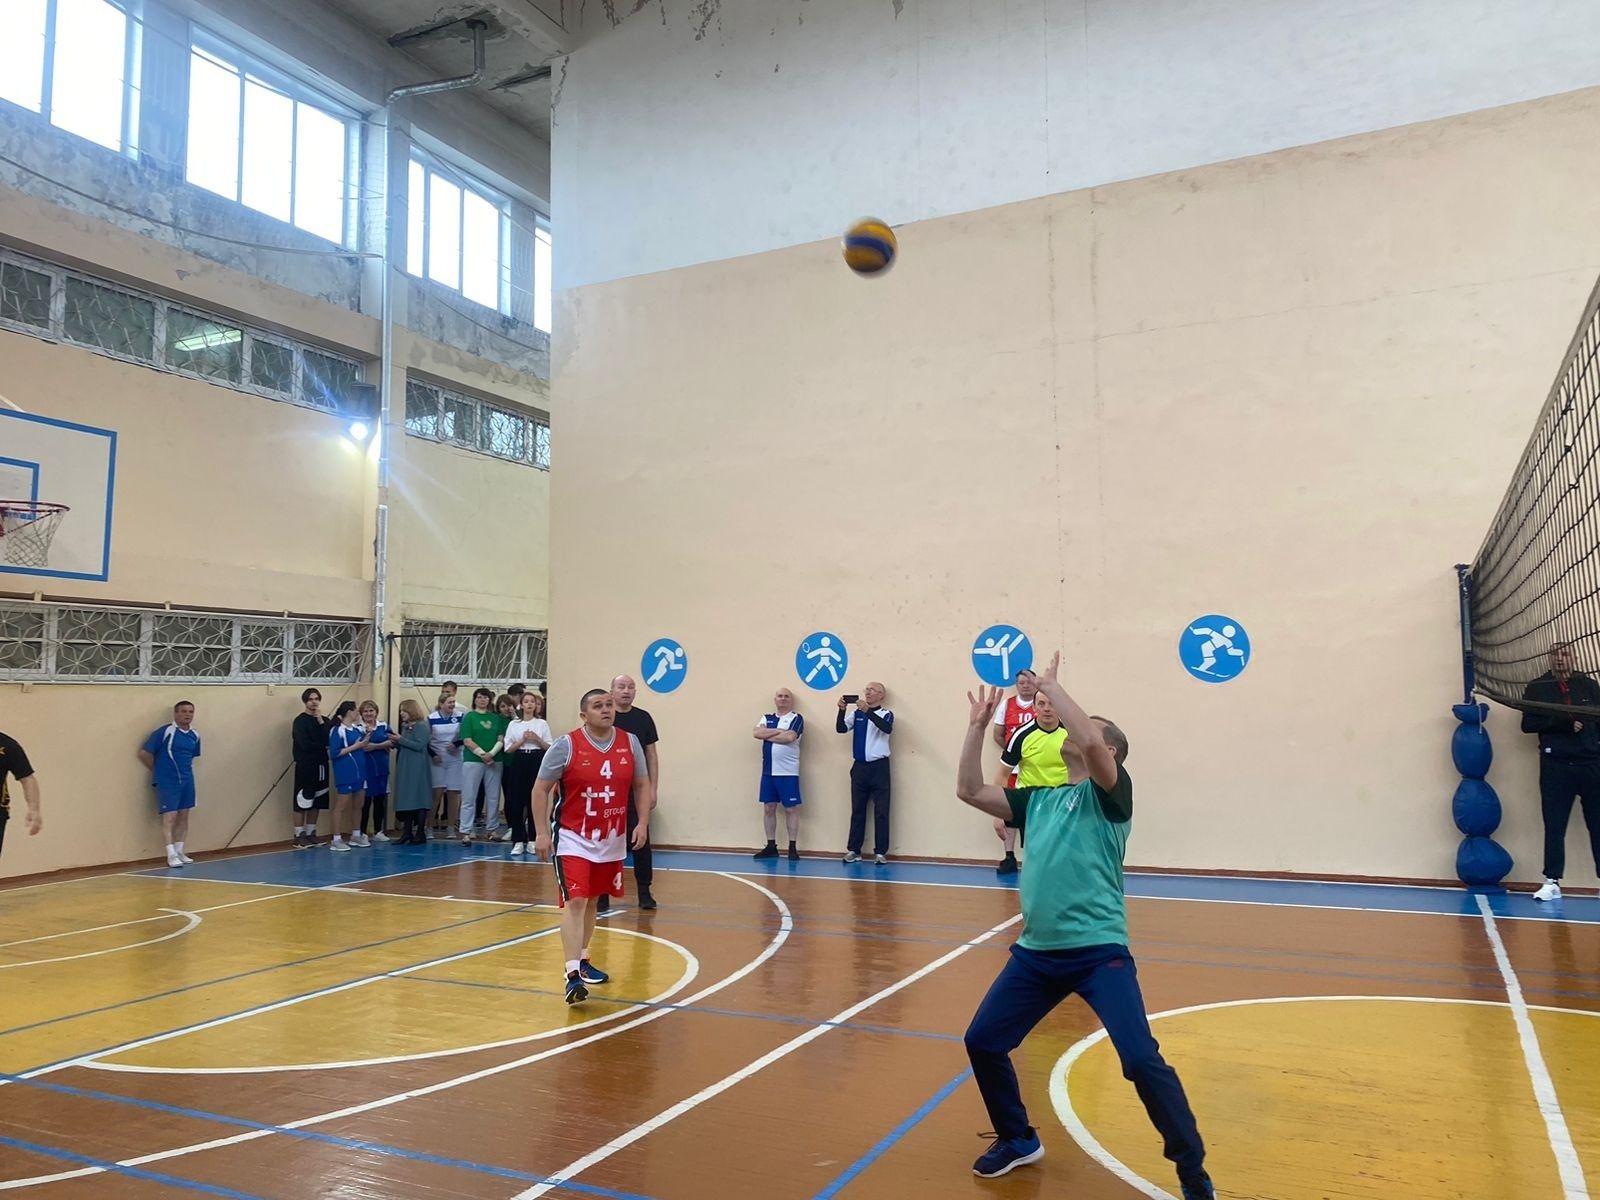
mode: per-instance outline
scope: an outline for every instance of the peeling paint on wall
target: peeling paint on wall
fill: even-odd
[[[721,0],[699,0],[691,9],[691,15],[695,23],[695,41],[703,41],[707,37],[713,22],[721,33]]]

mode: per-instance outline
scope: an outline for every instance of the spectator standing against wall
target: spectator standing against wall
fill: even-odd
[[[797,845],[800,809],[802,802],[799,774],[800,741],[804,731],[803,716],[795,710],[793,693],[787,688],[779,688],[774,697],[775,711],[764,715],[754,727],[753,736],[762,743],[762,771],[758,796],[763,808],[763,818],[766,841],[764,848],[753,856],[757,859],[776,859],[779,854],[776,839],[778,809],[783,810],[788,838],[788,857],[791,862],[800,860]]]
[[[851,698],[845,697],[839,700],[836,731],[852,736],[851,817],[845,863],[859,862],[864,839],[867,807],[872,807],[874,814],[874,858],[878,865],[886,865],[890,839],[890,809],[891,795],[890,740],[894,726],[894,713],[884,705],[887,690],[880,682],[867,683],[862,695],[854,701],[854,710],[847,715]]]
[[[332,721],[320,712],[322,696],[318,689],[311,687],[302,691],[303,712],[295,717],[291,731],[294,783],[292,807],[294,823],[294,844],[298,847],[313,847],[320,844],[317,835],[318,814],[329,807],[328,735]]]
[[[138,751],[139,759],[150,772],[152,785],[156,790],[169,868],[180,868],[194,862],[184,851],[190,814],[196,803],[196,786],[193,763],[201,754],[201,739],[193,727],[196,706],[185,700],[174,705],[173,720],[152,732]]]
[[[461,717],[457,710],[454,690],[442,690],[436,708],[428,717],[430,729],[430,760],[435,802],[435,822],[447,830],[460,809],[462,784],[462,744],[459,736]]]
[[[397,710],[400,726],[399,736],[395,743],[394,783],[392,797],[395,814],[401,825],[401,845],[420,845],[426,842],[426,825],[433,803],[430,755],[431,728],[420,704],[414,700],[408,699],[401,702]]]
[[[367,743],[366,768],[366,788],[358,831],[366,835],[370,816],[372,842],[386,843],[392,840],[387,836],[391,764],[391,755],[395,748],[394,734],[380,718],[377,703],[370,699],[362,702],[359,711]]]
[[[992,728],[994,740],[1003,754],[1016,732],[1033,718],[1033,709],[1037,692],[1037,678],[1030,669],[1016,672],[1014,694],[1003,701],[996,710]],[[995,819],[994,827],[1003,847],[1003,859],[997,867],[997,875],[1008,875],[1018,873],[1019,865],[1015,855],[1018,832],[1004,821]],[[995,782],[1000,787],[1018,787],[1016,771],[1003,762],[1001,771]]]
[[[550,727],[545,719],[543,698],[536,692],[526,691],[521,696],[521,715],[508,724],[505,736],[505,746],[509,759],[505,769],[506,814],[513,840],[511,855],[522,856],[534,850],[535,835],[532,826],[532,793],[542,761],[553,740]]]

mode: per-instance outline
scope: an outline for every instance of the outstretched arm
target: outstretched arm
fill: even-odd
[[[1009,821],[1014,814],[1004,789],[983,782],[982,755],[984,736],[1000,698],[1000,689],[980,687],[978,696],[967,693],[970,707],[969,722],[958,763],[956,793],[961,801],[991,816]]]
[[[1109,792],[1116,786],[1119,771],[1115,756],[1101,734],[1099,728],[1078,703],[1067,694],[1057,679],[1061,655],[1057,651],[1039,680],[1039,687],[1050,699],[1067,730],[1068,738],[1085,755],[1090,776],[1102,789]]]

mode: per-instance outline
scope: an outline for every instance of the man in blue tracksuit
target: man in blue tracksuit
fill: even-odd
[[[139,751],[139,759],[151,771],[152,785],[156,790],[166,843],[168,867],[180,868],[194,861],[184,852],[189,814],[197,802],[193,761],[201,756],[201,739],[193,727],[196,706],[185,700],[174,706],[172,722],[153,731]]]

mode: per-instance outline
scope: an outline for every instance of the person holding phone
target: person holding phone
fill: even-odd
[[[842,696],[838,703],[836,731],[852,736],[851,801],[851,819],[844,863],[860,862],[865,833],[866,812],[869,803],[874,811],[874,860],[877,865],[886,865],[890,839],[890,807],[891,797],[890,740],[894,725],[894,713],[885,706],[886,690],[882,683],[874,681],[867,684],[863,694]]]

